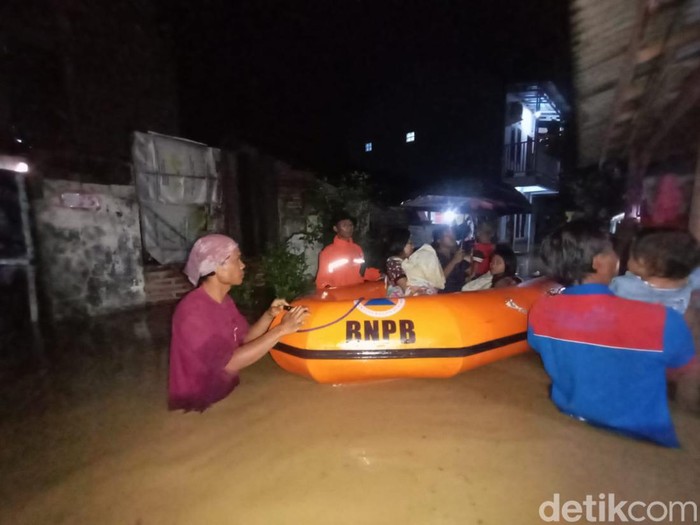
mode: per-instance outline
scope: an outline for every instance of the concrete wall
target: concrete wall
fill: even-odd
[[[308,216],[312,211],[308,198],[312,191],[322,183],[311,171],[297,170],[279,161],[276,166],[277,203],[278,207],[277,213],[279,218],[279,231],[281,239],[287,239],[292,235],[305,229],[307,225]]]
[[[39,262],[39,278],[48,304],[49,314],[55,319],[84,315],[99,315],[144,304],[145,298],[138,206],[133,186],[85,184],[70,181],[46,180],[43,187],[43,198],[33,202],[36,220]],[[76,202],[76,193],[87,198],[82,202]]]
[[[320,243],[310,244],[300,233],[308,228],[312,230],[318,218],[313,212],[307,199],[314,187],[322,183],[312,172],[301,170],[297,170],[279,161],[276,166],[277,176],[276,180],[278,199],[279,235],[281,240],[286,241],[289,248],[295,253],[304,253],[308,277],[314,277],[318,267],[318,255],[323,247]]]

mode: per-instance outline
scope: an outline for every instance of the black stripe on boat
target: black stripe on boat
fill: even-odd
[[[325,359],[348,360],[383,359],[428,358],[446,358],[465,357],[474,355],[499,348],[525,340],[527,336],[526,331],[516,334],[460,348],[407,348],[377,349],[359,349],[325,350],[302,349],[282,343],[276,345],[273,349],[293,356],[305,359]]]

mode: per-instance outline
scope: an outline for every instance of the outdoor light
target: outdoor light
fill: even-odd
[[[549,192],[553,191],[545,187],[538,185],[530,185],[528,186],[519,186],[515,187],[516,190],[522,193],[543,192]]]
[[[521,127],[524,133],[528,134],[532,132],[533,128],[533,113],[527,108],[523,106],[521,121],[522,119]]]
[[[451,223],[455,220],[456,216],[456,212],[452,210],[448,210],[443,213],[443,222],[446,223]]]
[[[4,170],[11,171],[18,173],[29,173],[29,165],[26,161],[25,157],[5,155],[0,154],[0,170]]]

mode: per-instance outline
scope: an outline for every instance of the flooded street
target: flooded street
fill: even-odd
[[[559,492],[562,501],[614,493],[617,501],[697,501],[700,490],[700,416],[672,405],[682,450],[669,450],[603,432],[560,415],[547,398],[548,379],[534,353],[518,356],[445,380],[401,380],[341,386],[320,385],[284,372],[268,357],[242,373],[242,384],[235,393],[203,414],[169,413],[166,409],[167,355],[170,307],[162,307],[61,327],[46,340],[47,368],[4,377],[1,391],[0,522],[16,525],[67,524],[133,525],[254,524],[521,524],[540,523],[538,507]]]

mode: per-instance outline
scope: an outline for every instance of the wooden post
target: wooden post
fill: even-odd
[[[695,176],[690,210],[689,219],[689,231],[694,235],[696,239],[700,239],[700,139],[698,142],[698,155],[695,168]]]
[[[29,201],[27,191],[27,183],[26,174],[16,173],[15,178],[18,194],[18,198],[20,207],[21,221],[25,251],[24,263],[26,274],[31,325],[32,329],[32,350],[36,358],[43,359],[44,355],[43,350],[43,338],[39,323],[39,315],[38,298],[36,282],[35,251],[30,226],[30,222]]]
[[[30,318],[33,325],[39,322],[38,305],[34,260],[34,250],[33,241],[30,230],[29,204],[26,187],[26,180],[24,174],[16,173],[15,178],[19,199],[23,238],[25,246],[26,266],[26,271],[30,312]]]

